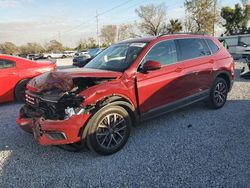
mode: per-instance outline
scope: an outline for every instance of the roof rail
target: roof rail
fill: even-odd
[[[207,33],[201,32],[194,33],[192,32],[175,32],[173,33],[164,33],[160,35],[159,35],[156,37],[160,37],[168,35],[181,34],[185,34],[198,35],[204,35]]]

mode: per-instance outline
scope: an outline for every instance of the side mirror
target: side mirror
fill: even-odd
[[[159,70],[161,68],[161,64],[159,62],[150,60],[148,61],[147,61],[143,64],[142,71],[142,72],[146,72],[150,71]]]

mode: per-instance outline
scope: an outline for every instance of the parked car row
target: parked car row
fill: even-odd
[[[92,48],[94,49],[85,50],[78,53],[77,54],[74,58],[73,61],[73,66],[82,67],[83,67],[91,60],[101,52],[104,50],[101,48]]]
[[[31,54],[20,54],[19,56],[24,58],[32,60],[47,59],[54,59],[61,58],[74,57],[76,53],[75,51],[66,51],[62,52],[58,52],[60,53],[56,52],[47,53]]]

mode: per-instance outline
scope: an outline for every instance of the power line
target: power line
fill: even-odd
[[[132,1],[134,0],[127,0],[127,1],[113,7],[100,13],[99,15],[98,13],[98,16],[106,14],[114,10],[123,6]],[[93,21],[93,19],[96,19],[96,16],[95,16],[90,19],[84,22],[83,22],[80,24],[68,30],[61,32],[61,34],[64,34],[72,31],[85,24],[89,22]]]
[[[76,29],[83,25],[84,25],[88,23],[92,23],[93,25],[94,20],[96,21],[97,41],[99,40],[99,24],[100,26],[99,20],[101,15],[108,14],[108,13],[125,5],[134,0],[127,0],[127,1],[113,7],[98,14],[98,13],[93,17],[84,22],[68,30],[60,32],[60,35],[71,32]],[[139,5],[145,2],[145,0],[141,1],[140,1],[132,5],[125,8],[126,10],[125,9],[126,13],[131,8]],[[167,9],[177,7],[179,7],[175,5],[177,4],[169,6],[168,5]],[[126,19],[127,21],[132,20],[131,18],[127,18],[126,16]],[[57,35],[54,35],[50,38],[53,38]],[[132,18],[134,19],[135,17]]]

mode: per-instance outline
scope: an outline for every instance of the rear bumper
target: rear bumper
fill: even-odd
[[[57,145],[70,144],[75,143],[80,141],[80,137],[79,133],[81,128],[86,125],[87,122],[89,118],[89,114],[83,114],[79,115],[74,115],[68,119],[64,120],[45,120],[42,118],[22,118],[19,116],[17,120],[17,124],[18,124],[20,128],[27,132],[33,133],[35,139],[39,144],[44,145]]]

